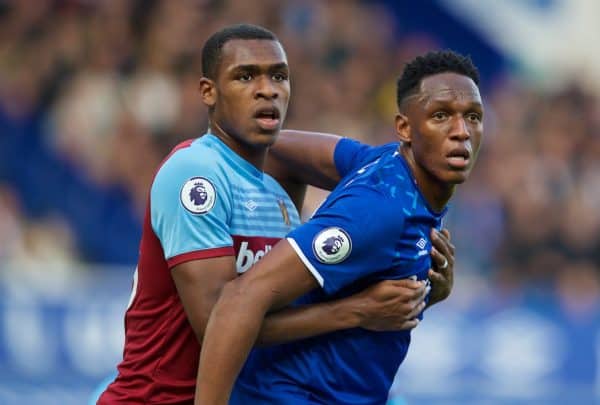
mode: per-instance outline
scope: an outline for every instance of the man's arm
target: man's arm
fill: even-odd
[[[189,261],[178,265],[171,269],[171,274],[176,286],[179,297],[189,321],[196,335],[198,342],[202,342],[207,323],[213,307],[220,295],[223,287],[227,282],[237,277],[233,255],[220,257]]]
[[[282,240],[251,270],[226,285],[213,311],[207,327],[200,360],[195,399],[197,405],[227,404],[233,384],[251,348],[258,337],[264,317],[268,311],[282,308],[298,297],[318,287],[318,283],[304,265],[287,240]]]
[[[357,327],[379,331],[408,330],[417,326],[419,321],[417,317],[425,307],[425,298],[429,290],[425,283],[407,279],[382,281],[352,296],[338,300],[294,308],[287,308],[268,314],[263,323],[256,344],[263,345],[277,344],[310,337],[339,330]]]
[[[301,339],[339,330],[357,327],[367,327],[377,325],[379,330],[402,330],[414,328],[418,323],[415,318],[424,307],[424,299],[427,292],[423,284],[409,280],[381,281],[360,293],[340,300],[296,308],[284,309],[268,316],[260,333],[258,342],[264,345],[281,343]],[[236,278],[235,263],[232,255],[214,258],[191,261],[175,266],[171,271],[181,301],[189,321],[199,342],[202,342],[205,330],[212,308],[219,297],[223,287],[227,282]]]
[[[323,189],[330,190],[336,186],[340,179],[334,160],[335,147],[341,138],[339,135],[314,132],[291,130],[282,130],[277,138],[276,142],[269,148],[265,170],[270,173],[276,166],[281,172],[280,177],[291,179],[296,182],[310,184]]]
[[[340,180],[334,161],[334,153],[337,142],[342,138],[337,135],[304,131],[282,130],[279,135],[274,145],[269,148],[264,170],[276,179],[288,193],[300,212],[306,189],[306,183],[327,190],[332,190]]]

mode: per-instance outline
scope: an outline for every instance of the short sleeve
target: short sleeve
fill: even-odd
[[[191,151],[182,151],[172,156],[161,168],[152,185],[150,196],[150,207],[152,227],[161,243],[169,268],[187,261],[235,254],[229,225],[232,208],[228,192],[229,188],[225,178],[219,171],[220,166],[214,158],[198,159],[189,159],[187,155]]]
[[[287,239],[300,258],[328,295],[332,294],[344,287],[368,275],[389,269],[393,262],[397,241],[404,225],[404,216],[396,211],[391,200],[376,190],[368,187],[359,186],[351,188],[326,205],[321,207],[308,222],[288,234]]]
[[[346,138],[342,138],[337,144],[334,153],[334,161],[339,175],[342,179],[351,172],[377,160],[383,154],[388,151],[398,149],[398,143],[390,143],[378,146],[373,146],[364,144],[352,139]]]
[[[348,138],[342,138],[337,144],[334,153],[334,160],[338,173],[342,179],[344,177],[364,159],[364,157],[372,147],[361,143],[355,140]]]

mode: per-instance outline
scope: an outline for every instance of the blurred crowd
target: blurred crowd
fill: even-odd
[[[41,273],[40,263],[62,263],[66,269],[79,262],[130,263],[136,260],[140,221],[152,175],[164,155],[179,141],[204,134],[208,118],[197,91],[202,43],[211,33],[227,24],[244,21],[263,25],[276,32],[286,49],[292,73],[292,99],[285,127],[338,133],[375,144],[393,140],[393,117],[395,113],[395,82],[404,62],[418,54],[441,46],[427,34],[396,37],[398,21],[377,2],[296,0],[285,1],[151,0],[26,0],[0,3],[0,261]],[[485,78],[482,87],[486,104],[486,136],[476,169],[468,183],[459,188],[447,221],[458,249],[457,275],[481,274],[509,295],[519,294],[523,284],[544,291],[557,291],[567,305],[589,307],[600,298],[600,94],[591,94],[574,81],[549,90],[535,88],[511,72],[502,77]],[[312,189],[307,202],[307,214],[324,198],[324,192]]]

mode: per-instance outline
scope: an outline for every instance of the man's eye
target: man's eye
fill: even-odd
[[[278,81],[276,82],[281,82],[287,80],[287,75],[282,73],[275,73],[273,76],[273,80]]]
[[[439,112],[435,112],[432,116],[435,120],[443,120],[447,118],[448,116],[448,114],[447,113],[442,111],[437,111]]]
[[[467,115],[468,120],[475,123],[478,123],[482,121],[482,118],[480,114],[476,113],[471,113]]]
[[[241,74],[238,76],[238,80],[243,81],[241,82],[246,82],[251,81],[253,77],[252,76],[250,73],[243,73],[245,74]]]

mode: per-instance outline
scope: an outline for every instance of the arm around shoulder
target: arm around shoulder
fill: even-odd
[[[274,145],[270,148],[265,167],[266,171],[279,181],[291,181],[302,184],[308,184],[325,189],[330,190],[339,182],[340,178],[334,160],[335,149],[341,137],[333,134],[291,130],[282,130]]]

